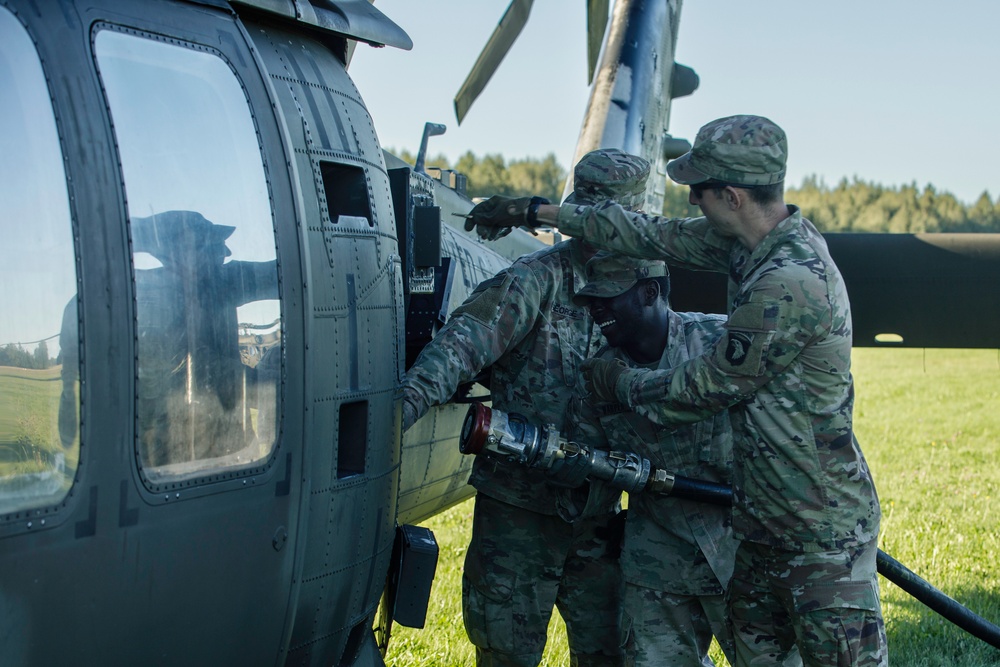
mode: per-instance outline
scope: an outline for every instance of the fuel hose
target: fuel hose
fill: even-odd
[[[996,648],[1000,648],[1000,627],[976,614],[939,590],[884,551],[878,549],[876,562],[878,573],[901,588],[906,593],[966,632]],[[732,497],[731,488],[726,485],[683,477],[675,477],[673,489],[669,492],[670,496],[723,505],[731,505]]]
[[[555,460],[568,454],[585,454],[591,478],[604,480],[612,486],[629,492],[658,493],[672,497],[725,506],[732,506],[732,489],[725,484],[675,475],[667,471],[654,468],[649,461],[633,453],[592,450],[563,440],[554,428],[534,425],[521,415],[494,410],[480,404],[472,404],[463,426],[460,441],[460,450],[465,454],[496,456],[530,467],[545,469]],[[996,648],[1000,648],[1000,627],[979,616],[936,588],[883,551],[877,550],[877,572],[901,588],[906,593],[966,632]]]

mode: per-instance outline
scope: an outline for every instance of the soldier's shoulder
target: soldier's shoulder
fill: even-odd
[[[565,240],[553,245],[547,246],[528,254],[522,256],[515,261],[517,262],[545,262],[557,260],[564,255],[570,254],[572,247],[569,240]]]
[[[839,271],[826,249],[825,242],[821,236],[807,234],[792,234],[770,256],[758,274],[764,283],[772,282],[782,284],[795,283],[801,285],[825,282],[830,275]]]
[[[690,312],[682,312],[677,313],[681,320],[683,326],[687,329],[692,330],[703,329],[712,331],[724,328],[727,318],[725,315],[712,313]]]
[[[799,222],[786,236],[781,246],[784,255],[800,262],[811,262],[818,260],[830,264],[829,252],[825,238],[809,220],[803,217]]]
[[[540,278],[546,275],[561,274],[565,266],[572,264],[572,255],[570,246],[566,245],[567,241],[544,248],[530,254],[519,257],[511,265],[508,270],[516,274],[525,274],[530,273]]]
[[[682,312],[676,312],[683,322],[688,323],[713,322],[722,321],[723,323],[726,319],[726,315],[715,313],[694,312],[682,311]]]

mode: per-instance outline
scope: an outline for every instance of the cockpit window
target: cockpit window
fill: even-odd
[[[0,7],[0,217],[4,222],[0,253],[0,468],[0,516],[30,518],[63,501],[70,488],[79,462],[79,344],[76,265],[66,179],[53,110],[40,61],[28,33],[8,11]]]
[[[185,485],[219,478],[219,473],[253,472],[271,457],[279,429],[282,326],[273,220],[259,141],[243,88],[225,60],[212,50],[104,27],[95,36],[95,51],[119,147],[129,215],[135,289],[137,446],[141,476],[151,487]]]

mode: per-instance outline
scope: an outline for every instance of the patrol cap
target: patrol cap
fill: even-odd
[[[615,253],[601,252],[588,261],[585,267],[586,284],[574,295],[573,300],[576,305],[585,305],[590,298],[609,298],[617,296],[629,290],[640,280],[670,275],[664,261],[639,259]]]
[[[162,212],[146,217],[134,217],[130,220],[133,248],[136,252],[146,252],[160,259],[171,257],[186,256],[193,252],[202,252],[226,257],[232,254],[226,245],[226,239],[233,234],[236,228],[232,226],[215,224],[196,211],[172,210]]]
[[[583,156],[574,168],[574,190],[566,199],[564,203],[588,205],[611,199],[626,208],[633,209],[642,205],[645,197],[646,182],[650,172],[650,164],[644,158],[626,153],[618,149],[608,148],[591,151]]]
[[[699,131],[691,150],[667,165],[667,172],[671,179],[680,184],[690,185],[712,180],[738,185],[755,186],[776,184],[784,180],[786,171],[787,151],[787,139],[783,130],[767,118],[751,115],[736,115],[715,120],[703,126]]]

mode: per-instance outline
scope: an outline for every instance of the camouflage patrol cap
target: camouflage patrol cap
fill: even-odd
[[[601,252],[588,261],[585,267],[586,284],[574,295],[573,300],[576,305],[585,305],[590,298],[611,298],[624,293],[633,287],[639,280],[670,275],[664,261],[639,259],[615,253]]]
[[[746,186],[771,185],[784,180],[787,156],[787,139],[783,130],[767,118],[750,115],[735,115],[710,122],[700,129],[691,150],[667,165],[667,172],[673,181],[686,185],[696,184],[711,180]]]
[[[215,224],[196,211],[172,210],[158,213],[148,217],[133,217],[130,221],[133,249],[138,252],[146,252],[161,260],[168,257],[175,258],[189,255],[193,252],[207,253],[227,257],[232,254],[225,242],[234,232],[237,227]]]
[[[574,168],[574,190],[566,199],[564,203],[577,204],[593,204],[610,199],[629,209],[634,209],[642,205],[645,197],[646,182],[650,172],[650,163],[641,157],[629,154],[617,149],[598,149],[585,154]]]

